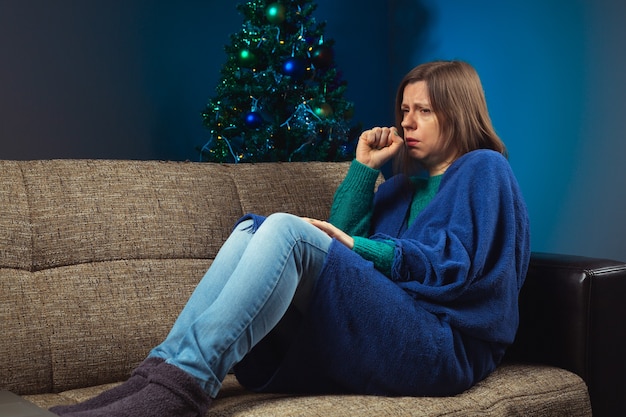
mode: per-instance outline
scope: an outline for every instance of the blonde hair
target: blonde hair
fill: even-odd
[[[421,81],[426,83],[432,110],[438,118],[443,141],[442,145],[445,152],[453,148],[457,158],[471,151],[479,149],[490,149],[507,156],[506,147],[493,128],[487,107],[484,91],[479,77],[475,69],[468,63],[461,61],[435,61],[417,66],[405,75],[398,88],[395,105],[396,126],[399,134],[403,136],[401,125],[403,116],[402,105],[404,90],[407,85]],[[403,151],[398,156],[394,162],[394,170],[407,172],[416,162],[411,160],[407,153]]]

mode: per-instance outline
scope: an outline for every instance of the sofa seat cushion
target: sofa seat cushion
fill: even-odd
[[[530,415],[578,417],[591,416],[591,408],[586,385],[577,375],[562,369],[548,366],[519,364],[504,364],[489,377],[471,389],[457,396],[437,398],[425,397],[401,397],[397,398],[349,395],[294,396],[281,394],[257,394],[243,389],[232,375],[227,376],[220,394],[207,415],[211,417],[234,417],[255,416],[259,417],[302,416],[370,416],[374,417],[423,416],[523,416]],[[78,389],[55,394],[32,395],[25,397],[43,407],[50,407],[57,404],[70,404],[84,400],[114,385],[109,384],[90,388]]]

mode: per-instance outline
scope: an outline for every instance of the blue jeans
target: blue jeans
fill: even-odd
[[[151,351],[149,356],[159,357],[193,375],[212,398],[216,396],[228,371],[248,353],[252,348],[257,343],[274,328],[292,304],[301,311],[305,311],[316,280],[322,268],[332,239],[325,233],[298,217],[280,212],[268,217],[254,233],[249,230],[250,220],[243,222],[237,226],[220,250],[211,266],[194,291],[165,340]]]

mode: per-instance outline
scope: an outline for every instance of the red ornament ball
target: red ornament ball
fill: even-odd
[[[313,64],[316,68],[324,69],[329,67],[333,64],[334,58],[334,53],[333,49],[328,46],[323,45],[313,48],[311,55],[311,60]]]

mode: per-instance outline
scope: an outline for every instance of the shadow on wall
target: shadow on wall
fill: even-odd
[[[396,87],[407,72],[414,67],[422,63],[422,54],[430,47],[430,24],[433,12],[423,5],[421,0],[390,0],[389,5],[389,22],[390,34],[389,39],[390,69],[390,78]],[[394,88],[393,93],[395,98],[396,91]]]
[[[429,44],[429,24],[431,20],[432,12],[425,7],[420,0],[392,0],[388,4],[389,43],[388,47],[389,61],[389,102],[393,105],[399,84],[406,73],[416,66],[424,62],[419,56]],[[393,174],[392,162],[388,162],[382,169],[383,175],[387,178]],[[392,120],[395,120],[392,107]]]
[[[391,0],[387,2],[360,2],[356,0],[318,0],[317,19],[327,23],[326,35],[334,39],[337,63],[348,83],[346,97],[355,104],[355,117],[352,121],[362,123],[364,130],[373,126],[387,126],[394,121],[393,107],[397,86],[404,74],[420,62],[414,59],[416,50],[421,52],[429,31],[430,12],[422,5],[422,0]],[[349,16],[348,25],[342,16]]]

